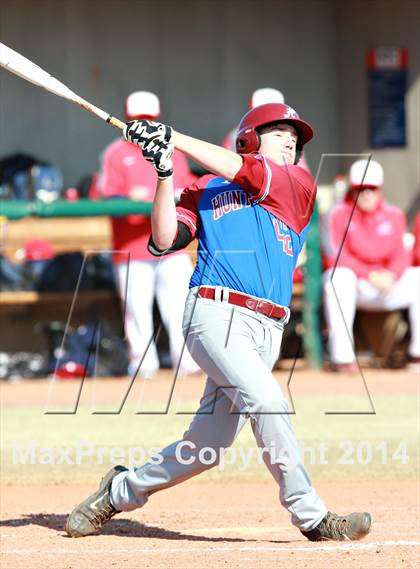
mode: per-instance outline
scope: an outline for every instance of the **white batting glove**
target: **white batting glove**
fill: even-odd
[[[146,142],[142,150],[144,158],[152,163],[160,179],[165,179],[173,174],[173,170],[172,155],[174,150],[174,146],[168,142],[152,141]]]
[[[164,143],[170,142],[172,134],[172,128],[164,124],[143,119],[128,122],[123,132],[123,135],[126,140],[144,148],[145,144],[152,141]]]

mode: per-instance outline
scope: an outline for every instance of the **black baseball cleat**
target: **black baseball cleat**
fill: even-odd
[[[327,512],[327,514],[317,527],[309,531],[300,531],[304,536],[311,541],[321,541],[332,540],[336,541],[353,540],[358,540],[363,538],[370,532],[373,521],[372,516],[366,512],[362,512],[352,513],[346,516],[339,516],[335,513]]]
[[[94,533],[99,529],[118,512],[111,503],[109,494],[112,481],[115,476],[121,472],[129,469],[119,465],[111,469],[102,479],[98,490],[73,509],[67,519],[65,529],[68,535],[72,537],[82,537],[90,535]]]

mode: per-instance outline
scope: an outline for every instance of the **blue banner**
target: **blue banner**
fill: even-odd
[[[368,76],[368,106],[369,140],[371,148],[396,147],[406,147],[406,119],[405,100],[407,85],[408,51],[404,48],[382,46],[368,50],[367,56]]]

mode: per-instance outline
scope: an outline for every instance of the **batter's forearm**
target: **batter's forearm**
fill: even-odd
[[[162,180],[158,179],[157,186],[152,208],[151,217],[152,237],[154,243],[158,249],[162,251],[168,249],[172,244],[175,238],[177,231],[177,227],[176,210],[174,198],[173,181],[173,177],[172,176]]]
[[[213,144],[179,133],[174,130],[172,134],[171,141],[177,149],[185,153],[195,161],[209,171],[226,179],[232,182],[242,165],[242,157],[234,152]]]

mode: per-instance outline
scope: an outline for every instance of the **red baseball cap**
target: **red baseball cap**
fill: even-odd
[[[35,239],[37,238],[26,241],[24,245],[25,256],[26,260],[30,261],[41,260],[49,260],[53,258],[56,254],[53,246],[48,240],[44,239]]]

